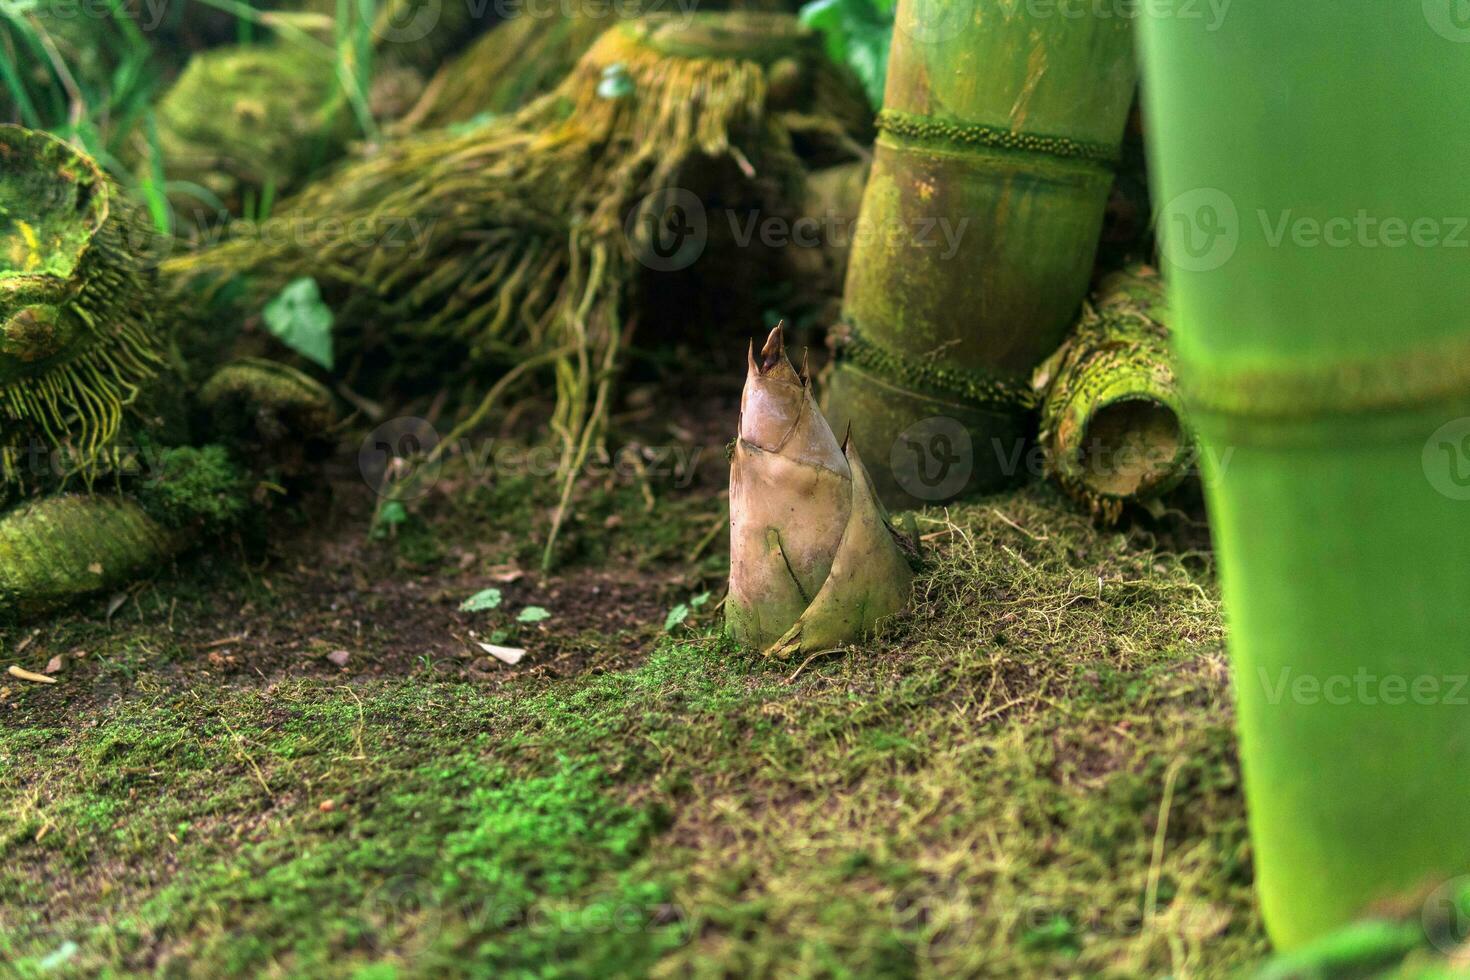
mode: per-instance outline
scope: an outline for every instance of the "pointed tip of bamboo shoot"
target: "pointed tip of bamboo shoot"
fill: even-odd
[[[762,373],[768,372],[780,361],[785,359],[784,330],[784,321],[781,321],[772,329],[762,349]]]

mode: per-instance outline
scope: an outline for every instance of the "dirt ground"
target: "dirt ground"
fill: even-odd
[[[1098,530],[1046,485],[915,515],[927,549],[914,615],[857,650],[800,664],[753,661],[719,639],[719,606],[728,559],[725,449],[739,397],[735,387],[704,393],[697,413],[677,395],[633,396],[609,443],[642,461],[584,479],[550,574],[539,566],[559,487],[528,464],[484,466],[477,441],[393,522],[355,469],[360,425],[328,464],[329,484],[255,534],[208,546],[128,590],[46,623],[0,631],[5,662],[52,673],[52,686],[0,677],[0,907],[0,952],[22,976],[115,974],[397,977],[447,975],[1214,975],[1260,956],[1216,589],[1197,504]],[[526,650],[514,666],[487,654],[481,643]],[[493,588],[494,608],[461,608]]]

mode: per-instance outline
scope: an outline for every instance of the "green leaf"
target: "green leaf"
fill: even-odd
[[[458,609],[463,612],[476,612],[496,609],[500,606],[502,599],[502,594],[500,590],[492,587],[482,590],[463,602]]]
[[[334,366],[332,329],[334,324],[333,313],[323,300],[317,283],[311,277],[302,277],[288,284],[264,309],[264,320],[271,333],[296,352],[329,370]]]
[[[895,3],[891,0],[814,0],[801,8],[800,21],[822,34],[827,54],[835,61],[848,65],[860,79],[874,107],[881,107],[894,23]]]
[[[711,593],[707,591],[692,598],[689,603],[690,606],[696,609],[703,607],[711,598]]]
[[[550,618],[551,614],[544,608],[539,606],[528,606],[517,616],[517,621],[521,623],[535,623],[544,621]]]
[[[673,608],[669,613],[664,624],[664,630],[669,633],[685,622],[690,615],[691,611],[690,606],[681,602]]]
[[[387,537],[390,528],[404,524],[408,518],[408,511],[401,501],[387,501],[375,517],[371,532],[372,536],[376,539],[381,540]]]

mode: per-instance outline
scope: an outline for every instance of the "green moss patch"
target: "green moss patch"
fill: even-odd
[[[574,677],[531,675],[495,685],[440,679],[431,671],[340,680],[310,676],[184,688],[169,682],[168,666],[143,657],[123,698],[64,721],[42,709],[66,689],[12,691],[0,713],[0,895],[0,954],[29,974],[65,975],[214,972],[326,976],[625,976],[1216,975],[1256,959],[1266,946],[1255,913],[1217,605],[1206,558],[1159,552],[1141,532],[1098,534],[1046,489],[919,517],[930,551],[916,615],[860,650],[801,663],[756,662],[724,646],[707,606],[628,667],[593,665]],[[188,660],[208,655],[188,646],[170,655]]]

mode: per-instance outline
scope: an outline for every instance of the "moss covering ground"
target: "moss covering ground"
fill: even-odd
[[[318,976],[322,977],[719,975],[850,976],[1217,976],[1261,956],[1215,589],[1207,555],[1161,551],[1148,530],[1096,532],[1046,487],[919,516],[931,552],[915,617],[859,650],[802,663],[761,663],[728,651],[716,634],[718,594],[665,633],[666,612],[715,583],[725,560],[717,473],[681,494],[629,481],[590,494],[565,540],[562,575],[545,581],[528,572],[555,487],[516,481],[470,485],[449,474],[404,520],[367,539],[362,518],[263,564],[199,557],[170,578],[41,629],[0,632],[6,661],[36,670],[59,652],[66,662],[52,687],[2,679],[0,728],[0,958],[15,975]],[[531,651],[517,668],[464,656],[466,630]],[[465,614],[458,603],[483,586],[504,590],[500,609]],[[338,670],[322,654],[340,644],[353,656]],[[532,603],[551,613],[546,623],[522,622]]]

